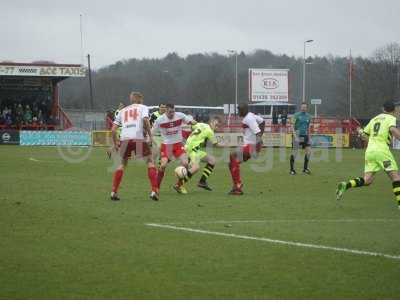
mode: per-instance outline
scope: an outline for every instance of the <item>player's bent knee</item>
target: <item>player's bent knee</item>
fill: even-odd
[[[189,163],[187,159],[185,160],[181,160],[181,165],[187,168],[188,168]]]
[[[230,158],[231,162],[232,160],[236,160],[237,158],[237,154],[238,153],[234,152],[230,154]]]
[[[123,169],[127,167],[128,161],[127,159],[123,159],[121,162],[121,163],[119,167],[119,168]]]
[[[396,181],[400,181],[400,173],[399,175],[398,171],[392,171],[388,173],[388,174],[393,182]]]
[[[162,159],[161,159],[160,163],[160,167],[161,169],[165,169],[168,163],[168,160]]]
[[[367,176],[365,177],[364,178],[364,185],[367,186],[372,184],[374,179],[372,176]]]
[[[243,153],[243,160],[242,158],[243,162],[244,162],[248,161],[251,157],[251,154],[249,153]]]
[[[214,166],[216,163],[216,159],[215,158],[210,156],[209,158],[208,156],[207,163]]]
[[[195,164],[194,163],[191,167],[191,172],[192,174],[195,173],[200,169],[199,165]]]

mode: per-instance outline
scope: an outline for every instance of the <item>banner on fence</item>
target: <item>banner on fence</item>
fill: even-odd
[[[322,148],[343,147],[349,147],[349,134],[313,134],[311,138],[312,147]],[[272,133],[266,132],[263,136],[263,145],[267,147],[292,147],[292,134],[280,133]],[[226,147],[236,147],[243,144],[243,134],[236,132],[232,133],[228,132],[216,132],[215,135],[219,145]],[[110,131],[93,131],[93,146],[109,146],[112,144],[111,133]]]
[[[112,144],[112,140],[111,131],[93,131],[92,134],[93,146],[111,146]]]
[[[345,148],[349,147],[350,142],[349,141],[349,134],[315,134],[311,135],[311,143],[312,147],[319,148]]]
[[[20,145],[33,146],[37,145],[44,146],[87,146],[92,145],[91,133],[82,131],[20,131]]]
[[[235,147],[243,144],[243,133],[227,133],[223,132],[221,133],[215,133],[216,138],[218,142],[221,146],[230,147]],[[264,133],[263,138],[263,145],[270,147],[285,147],[289,145],[291,146],[291,139],[287,142],[287,135],[279,133]]]
[[[311,137],[311,141],[312,147],[321,148],[331,148],[335,147],[344,148],[349,147],[349,134],[312,134]],[[278,133],[264,133],[263,138],[263,145],[267,147],[292,147],[292,134]],[[218,141],[222,146],[231,147],[235,147],[243,144],[243,135],[240,133],[215,133],[216,137]]]

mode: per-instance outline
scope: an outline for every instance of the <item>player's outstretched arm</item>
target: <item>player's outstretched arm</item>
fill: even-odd
[[[184,115],[183,122],[186,124],[188,124],[192,126],[197,124],[197,123],[196,119],[195,121],[193,117],[189,115],[183,114]]]
[[[358,136],[364,140],[364,141],[368,141],[369,139],[369,134],[364,131],[366,130],[359,127],[358,129],[357,127]]]
[[[392,134],[396,139],[400,139],[400,129],[397,128],[393,126],[394,127],[390,127],[390,131]]]
[[[296,116],[293,116],[291,119],[291,127],[294,140],[298,140],[298,138],[296,130]]]

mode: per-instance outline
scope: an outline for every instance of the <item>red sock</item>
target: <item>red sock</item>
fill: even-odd
[[[160,169],[158,171],[157,182],[157,186],[159,189],[164,176],[164,172],[166,171]]]
[[[117,169],[114,173],[113,177],[112,188],[112,192],[117,192],[120,184],[122,180],[123,174],[123,170],[121,169]]]
[[[240,169],[240,162],[233,156],[230,157],[230,162],[229,167],[233,183],[234,183],[235,187],[241,184]]]
[[[157,169],[155,167],[152,167],[148,168],[148,177],[150,181],[152,191],[157,191],[158,187],[158,180]]]

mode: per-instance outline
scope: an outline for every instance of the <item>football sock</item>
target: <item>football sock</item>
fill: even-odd
[[[154,167],[149,167],[148,170],[148,176],[151,186],[152,191],[157,191],[158,187],[158,178],[157,169]]]
[[[346,185],[346,189],[354,188],[355,187],[361,187],[365,185],[365,182],[363,177],[358,177],[353,179],[352,179],[347,182]]]
[[[157,186],[159,189],[164,176],[165,170],[159,169],[157,175]]]
[[[230,159],[229,167],[233,183],[234,183],[235,187],[241,184],[240,171],[240,163],[234,155],[232,155],[231,154]]]
[[[112,188],[112,192],[117,193],[119,186],[122,180],[123,174],[123,169],[117,169],[114,173],[113,177]]]
[[[212,173],[213,171],[214,165],[208,164],[204,167],[203,171],[201,179],[200,177],[200,182],[202,183],[206,183],[206,182],[208,178]]]
[[[393,192],[394,194],[398,205],[400,206],[400,181],[394,181],[392,184],[393,188]]]
[[[294,171],[294,166],[295,158],[293,154],[290,156],[290,167],[291,171]]]
[[[309,161],[310,159],[310,155],[308,154],[306,154],[304,158],[304,170],[307,170],[308,168]]]

